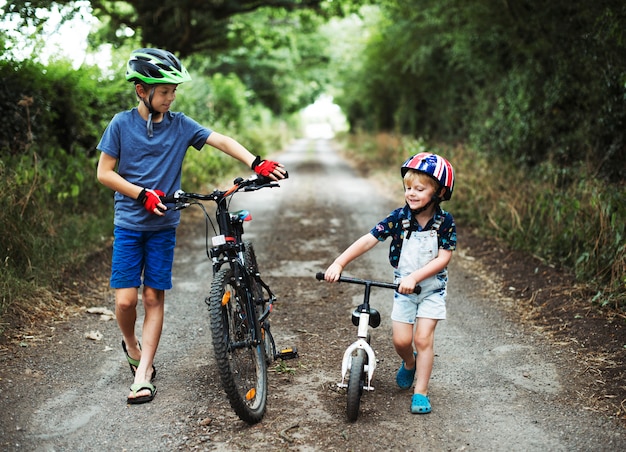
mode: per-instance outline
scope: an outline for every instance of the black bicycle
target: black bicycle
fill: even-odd
[[[357,327],[357,340],[346,348],[342,361],[342,381],[336,385],[347,390],[347,405],[346,410],[348,421],[353,422],[357,420],[360,406],[360,400],[364,390],[373,392],[374,388],[371,384],[376,365],[376,355],[370,344],[371,338],[368,327],[377,328],[381,322],[381,317],[379,312],[371,306],[369,300],[372,286],[397,290],[398,284],[340,276],[338,281],[365,286],[363,303],[354,310],[351,317],[353,325]],[[324,273],[319,272],[315,274],[317,280],[324,281]],[[417,294],[421,293],[421,288],[418,284],[413,291]]]
[[[209,297],[204,300],[208,306],[214,351],[222,384],[231,406],[240,419],[250,424],[258,423],[263,417],[266,410],[268,386],[268,365],[279,357],[284,359],[297,356],[295,349],[287,349],[277,353],[270,327],[269,317],[276,297],[267,284],[261,279],[253,246],[251,242],[242,240],[244,231],[243,223],[252,219],[248,210],[229,211],[229,205],[234,193],[255,191],[264,188],[276,187],[280,185],[270,179],[254,175],[247,179],[236,178],[232,187],[224,191],[216,190],[209,194],[188,193],[180,190],[162,199],[163,204],[175,204],[174,209],[179,210],[196,204],[203,210],[206,222],[206,256],[212,261],[213,275]],[[202,201],[216,202],[217,208],[215,213],[216,227]],[[215,233],[209,245],[209,224]]]

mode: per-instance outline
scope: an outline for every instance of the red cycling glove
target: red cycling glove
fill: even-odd
[[[267,177],[278,167],[279,163],[274,161],[266,160],[261,160],[261,156],[257,156],[253,162],[251,168],[255,173],[264,177]]]
[[[158,190],[146,189],[144,188],[137,198],[144,206],[149,213],[154,213],[154,210],[161,201],[160,197],[164,197],[165,195],[164,191]]]

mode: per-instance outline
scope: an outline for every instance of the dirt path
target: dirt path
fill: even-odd
[[[291,177],[278,189],[240,195],[237,204],[250,210],[254,219],[248,226],[246,237],[254,242],[261,270],[279,298],[271,323],[278,346],[295,345],[301,357],[272,369],[267,414],[261,423],[251,427],[238,420],[232,412],[220,387],[213,360],[204,298],[208,292],[211,270],[204,252],[204,228],[197,215],[185,210],[179,236],[173,290],[167,294],[165,326],[156,362],[158,395],[150,405],[126,406],[125,399],[132,378],[123,357],[116,323],[80,311],[71,319],[48,324],[39,336],[24,338],[21,345],[2,349],[0,376],[0,449],[14,451],[224,450],[368,451],[373,450],[423,451],[548,451],[626,450],[626,432],[619,422],[587,410],[579,395],[578,381],[584,370],[578,362],[531,327],[521,327],[489,277],[461,244],[450,266],[448,320],[439,324],[436,333],[436,359],[431,385],[432,414],[422,416],[409,414],[410,392],[397,389],[394,378],[399,362],[391,344],[389,315],[392,295],[381,288],[373,292],[372,303],[384,317],[381,327],[373,331],[372,343],[379,360],[373,383],[376,391],[364,394],[357,423],[345,421],[346,394],[337,388],[343,351],[354,339],[356,332],[350,321],[350,311],[361,302],[361,288],[347,285],[328,285],[313,278],[341,251],[402,201],[401,192],[386,197],[372,182],[359,177],[324,141],[300,140],[278,158],[288,166]],[[353,276],[390,280],[390,267],[386,262],[387,244],[382,245],[347,268]],[[112,291],[105,289],[95,304],[113,309]],[[102,340],[85,339],[86,332],[101,332]]]

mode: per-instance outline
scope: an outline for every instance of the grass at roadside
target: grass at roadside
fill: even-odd
[[[94,169],[95,159],[72,159],[75,173],[81,174],[81,185],[76,187],[75,193],[62,191],[57,170],[52,171],[47,162],[39,158],[35,149],[18,158],[4,158],[0,160],[0,188],[5,200],[4,207],[0,212],[0,256],[2,263],[0,274],[0,340],[4,335],[5,331],[36,323],[39,318],[53,316],[64,311],[67,306],[81,304],[81,296],[68,297],[61,294],[74,284],[71,278],[79,276],[88,279],[98,278],[102,275],[83,274],[92,261],[102,258],[103,249],[110,248],[113,226],[113,192],[97,182]],[[188,190],[212,189],[214,184],[250,172],[241,163],[207,146],[202,152],[190,151],[183,168],[183,187]],[[287,137],[274,132],[267,140],[278,148]]]
[[[479,151],[460,147],[433,149],[451,159],[456,171],[456,188],[449,208],[459,222],[478,231],[485,236],[495,237],[515,248],[529,252],[548,263],[573,270],[580,282],[592,292],[591,303],[625,314],[626,309],[626,246],[624,241],[626,222],[626,186],[606,186],[582,168],[565,170],[550,162],[528,171],[513,164],[484,156]],[[96,183],[92,163],[86,161],[84,171],[88,176],[81,187],[81,195],[75,199],[60,198],[45,188],[58,182],[44,172],[19,173],[7,166],[0,165],[0,190],[4,195],[5,207],[0,213],[2,228],[2,270],[0,274],[0,335],[15,322],[29,322],[46,310],[68,301],[59,299],[57,291],[67,275],[85,267],[109,241],[112,228],[112,195]],[[410,155],[427,149],[423,142],[381,134],[374,137],[361,135],[342,138],[343,146],[364,168],[387,175],[386,179],[395,185],[399,182],[399,166]],[[241,168],[237,163],[218,154],[219,161],[202,160],[211,153],[194,151],[186,163],[184,183],[187,190],[221,179]],[[213,175],[213,180],[208,180],[207,174]]]

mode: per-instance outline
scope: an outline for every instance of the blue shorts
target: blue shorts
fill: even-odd
[[[167,290],[172,288],[172,270],[174,254],[174,249],[176,242],[176,228],[157,231],[137,231],[115,226],[114,233],[112,268],[110,283],[112,288],[126,288],[141,287],[143,274],[143,285],[159,290]]]
[[[404,295],[395,291],[392,312],[391,316],[392,320],[404,323],[414,324],[417,317],[440,320],[446,320],[446,289],[440,289],[430,293]]]

